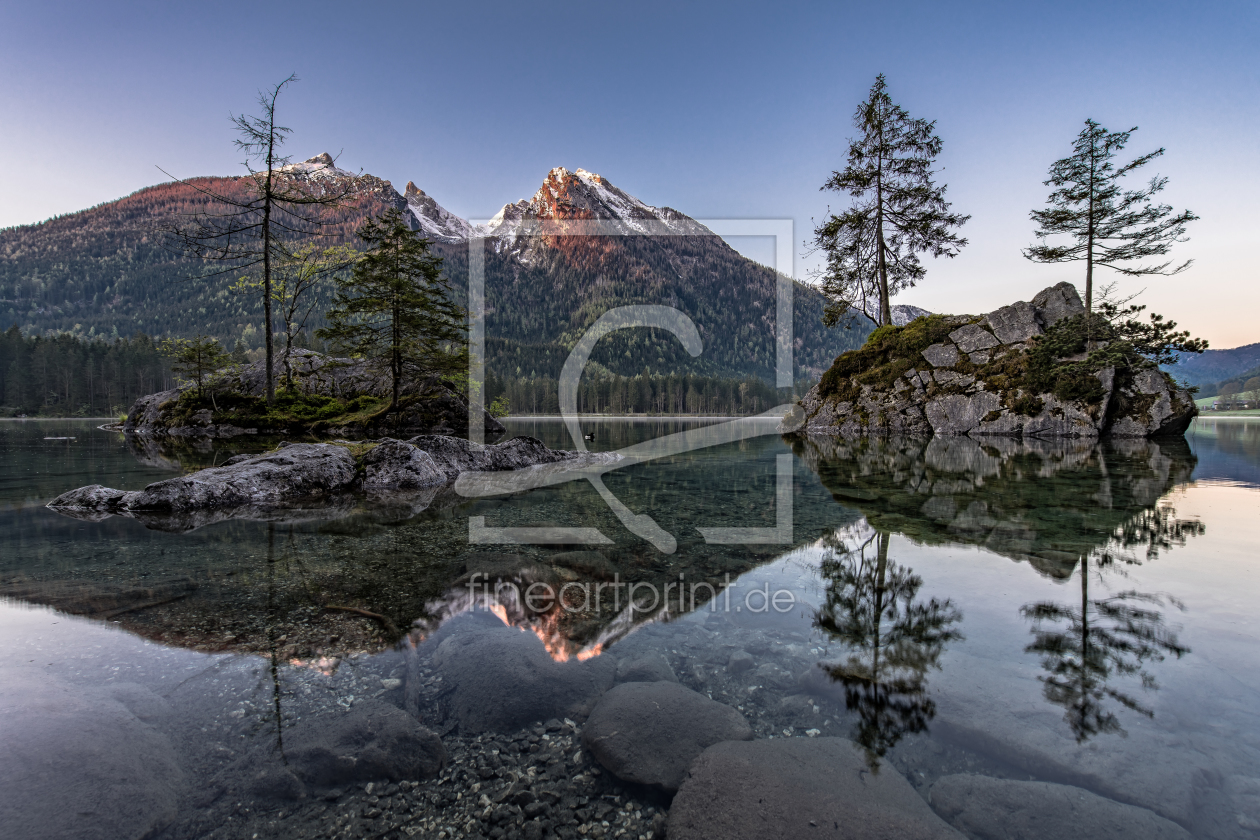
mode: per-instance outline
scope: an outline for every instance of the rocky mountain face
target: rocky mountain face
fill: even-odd
[[[775,273],[743,257],[712,232],[674,208],[650,206],[592,172],[554,168],[533,197],[508,204],[487,224],[478,228],[449,211],[412,182],[400,193],[388,180],[340,169],[331,155],[324,154],[284,167],[282,174],[313,189],[352,187],[352,199],[325,218],[323,243],[355,243],[354,232],[367,216],[395,207],[432,241],[458,296],[467,294],[469,237],[485,238],[487,367],[494,376],[555,378],[576,338],[610,307],[634,304],[663,304],[678,308],[694,321],[704,341],[704,353],[693,359],[673,336],[644,329],[622,331],[601,341],[592,361],[619,375],[682,373],[772,379],[775,366]],[[210,334],[231,345],[239,336],[257,348],[262,331],[258,301],[229,293],[230,278],[194,280],[206,267],[170,249],[159,228],[213,207],[201,190],[245,195],[251,185],[246,178],[202,178],[150,187],[118,201],[42,223],[0,231],[0,329],[16,323],[25,333],[61,330],[89,336]],[[822,298],[811,287],[796,284],[794,324],[798,376],[819,375],[839,353],[860,343],[869,328],[862,323],[849,330],[827,330],[821,326]],[[318,306],[309,328],[321,326]],[[594,237],[584,222],[600,223]]]
[[[1055,342],[1038,343],[1061,323],[1084,316],[1084,307],[1073,285],[1065,283],[1041,291],[1031,302],[1019,301],[982,316],[932,316],[915,320],[903,328],[882,328],[859,350],[841,355],[785,422],[784,429],[826,434],[988,435],[992,436],[1097,438],[1101,436],[1140,438],[1182,434],[1197,412],[1191,394],[1178,388],[1169,376],[1152,366],[1086,368],[1085,353],[1062,358],[1054,355]]]

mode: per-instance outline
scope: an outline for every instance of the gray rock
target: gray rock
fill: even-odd
[[[930,346],[921,352],[923,356],[933,367],[952,367],[958,361],[959,355],[958,349],[954,344],[938,343]]]
[[[1001,400],[998,395],[987,392],[981,392],[973,395],[951,394],[929,400],[923,410],[936,435],[958,435],[965,434],[976,428],[988,414],[1000,408]]]
[[[126,491],[117,490],[94,484],[70,491],[59,496],[49,503],[47,507],[95,511],[114,511],[123,509],[127,498],[131,494]]]
[[[355,480],[357,467],[355,459],[345,447],[329,444],[291,444],[275,452],[258,455],[227,467],[210,468],[188,475],[151,484],[128,499],[125,506],[130,510],[178,511],[239,505],[275,503],[347,490]]]
[[[979,365],[987,364],[992,359],[992,352],[987,350],[985,351],[979,351],[968,355],[969,360],[974,364]]]
[[[734,674],[741,674],[753,668],[756,663],[756,659],[748,652],[741,649],[732,653],[727,662],[727,670]]]
[[[724,741],[747,741],[753,739],[753,733],[743,715],[733,708],[672,682],[622,683],[606,693],[592,711],[582,731],[583,744],[605,768],[622,780],[658,787],[666,791],[678,790],[691,763],[709,746]]]
[[[1177,388],[1167,374],[1153,368],[1137,372],[1130,386],[1121,389],[1117,396],[1118,411],[1107,434],[1112,437],[1156,437],[1182,434],[1198,412],[1190,393]]]
[[[526,725],[552,718],[585,718],[599,696],[614,683],[616,663],[604,657],[596,657],[585,662],[557,662],[551,658],[539,637],[531,632],[501,625],[497,627],[477,627],[448,637],[438,646],[433,658],[434,664],[451,690],[449,705],[451,715],[463,734],[474,734],[486,731],[509,732]]]
[[[1008,780],[970,774],[944,776],[933,784],[928,798],[936,812],[956,828],[975,840],[1005,840],[1012,837],[1072,838],[1076,840],[1190,840],[1191,835],[1184,828],[1146,809],[1104,798],[1078,787],[1041,782]]]
[[[654,682],[661,681],[678,683],[678,678],[665,657],[658,653],[650,653],[638,657],[622,660],[618,663],[616,678],[617,683],[642,682]]]
[[[980,324],[969,324],[955,330],[949,334],[949,338],[964,353],[970,353],[998,346],[1000,343],[990,331]]]
[[[1044,328],[1048,328],[1060,320],[1084,313],[1085,307],[1074,285],[1067,282],[1062,282],[1054,286],[1046,289],[1034,296],[1031,302]]]
[[[480,445],[461,438],[445,436],[424,435],[411,438],[408,442],[427,453],[449,480],[467,472],[490,472],[515,470],[531,466],[577,460],[581,454],[573,451],[550,449],[538,439],[527,436],[516,437],[497,445]]]
[[[837,738],[779,738],[750,742],[723,742],[707,749],[693,764],[670,809],[668,827],[669,840],[797,840],[801,838],[831,838],[849,840],[963,840],[963,836],[938,818],[904,778],[886,764],[878,774],[869,771],[860,751],[849,741]]]
[[[355,703],[349,712],[322,715],[302,721],[285,735],[285,754],[294,775],[306,783],[318,787],[334,787],[351,783],[379,780],[422,780],[434,777],[447,764],[447,753],[437,735],[420,725],[415,719],[399,708],[379,701],[366,700]]]
[[[121,701],[52,679],[41,672],[28,680],[9,672],[0,688],[0,756],[0,823],[6,836],[28,840],[137,840],[157,834],[176,817],[185,779],[169,739],[139,719]]]
[[[1044,331],[1039,321],[1037,312],[1033,305],[1023,301],[1019,301],[987,314],[985,321],[999,342],[1003,344],[1021,343],[1036,335],[1041,335]]]
[[[386,440],[373,448],[363,458],[365,472],[363,482],[364,489],[407,489],[433,486],[443,484],[448,480],[446,474],[428,453],[413,445],[394,440]]]

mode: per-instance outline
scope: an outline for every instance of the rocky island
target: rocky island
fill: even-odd
[[[1018,301],[984,315],[933,315],[919,318],[902,327],[886,326],[875,330],[862,348],[842,354],[782,423],[783,432],[850,436],[875,434],[1004,436],[1036,438],[1147,438],[1182,434],[1197,413],[1193,397],[1153,363],[1127,352],[1121,340],[1108,341],[1105,322],[1091,341],[1085,334],[1085,307],[1074,287],[1065,282],[1041,291],[1030,302]]]
[[[386,435],[447,434],[468,429],[470,409],[467,397],[438,377],[403,380],[399,412],[389,412],[391,383],[388,373],[365,361],[339,358],[299,348],[289,356],[290,386],[277,394],[275,405],[266,405],[266,362],[259,361],[217,374],[203,390],[190,384],[138,398],[119,429],[127,434],[148,437],[229,438],[247,434],[312,434],[329,437],[364,438]],[[487,434],[503,434],[505,427],[483,409],[473,406]],[[281,358],[277,358],[273,372],[277,382],[287,377]]]

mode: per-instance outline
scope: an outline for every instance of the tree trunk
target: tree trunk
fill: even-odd
[[[270,221],[272,198],[272,170],[274,151],[274,129],[268,149],[267,164],[268,169],[264,188],[263,223],[262,227],[263,243],[264,306],[266,385],[266,401],[269,406],[274,405],[275,395],[273,368],[273,356],[271,269],[270,254]],[[274,116],[271,123],[274,127]]]
[[[879,280],[879,321],[881,326],[892,324],[891,317],[883,225],[882,174],[882,147],[883,141],[881,124],[880,135],[881,151],[876,183],[877,197],[876,231],[877,245],[877,261]]]

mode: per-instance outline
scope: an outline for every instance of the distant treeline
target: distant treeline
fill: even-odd
[[[167,362],[150,336],[139,333],[132,337],[113,340],[85,339],[66,334],[49,337],[25,337],[16,325],[0,335],[0,417],[29,416],[115,416],[125,412],[138,397],[175,386]]]
[[[795,399],[791,389],[776,389],[757,377],[737,379],[688,375],[658,375],[643,374],[636,376],[584,376],[578,390],[577,409],[582,414],[709,415],[753,415]],[[489,404],[505,396],[511,416],[559,414],[558,380],[547,378],[499,378],[489,375],[486,382],[486,396]],[[801,381],[795,390],[802,395],[809,384]]]

